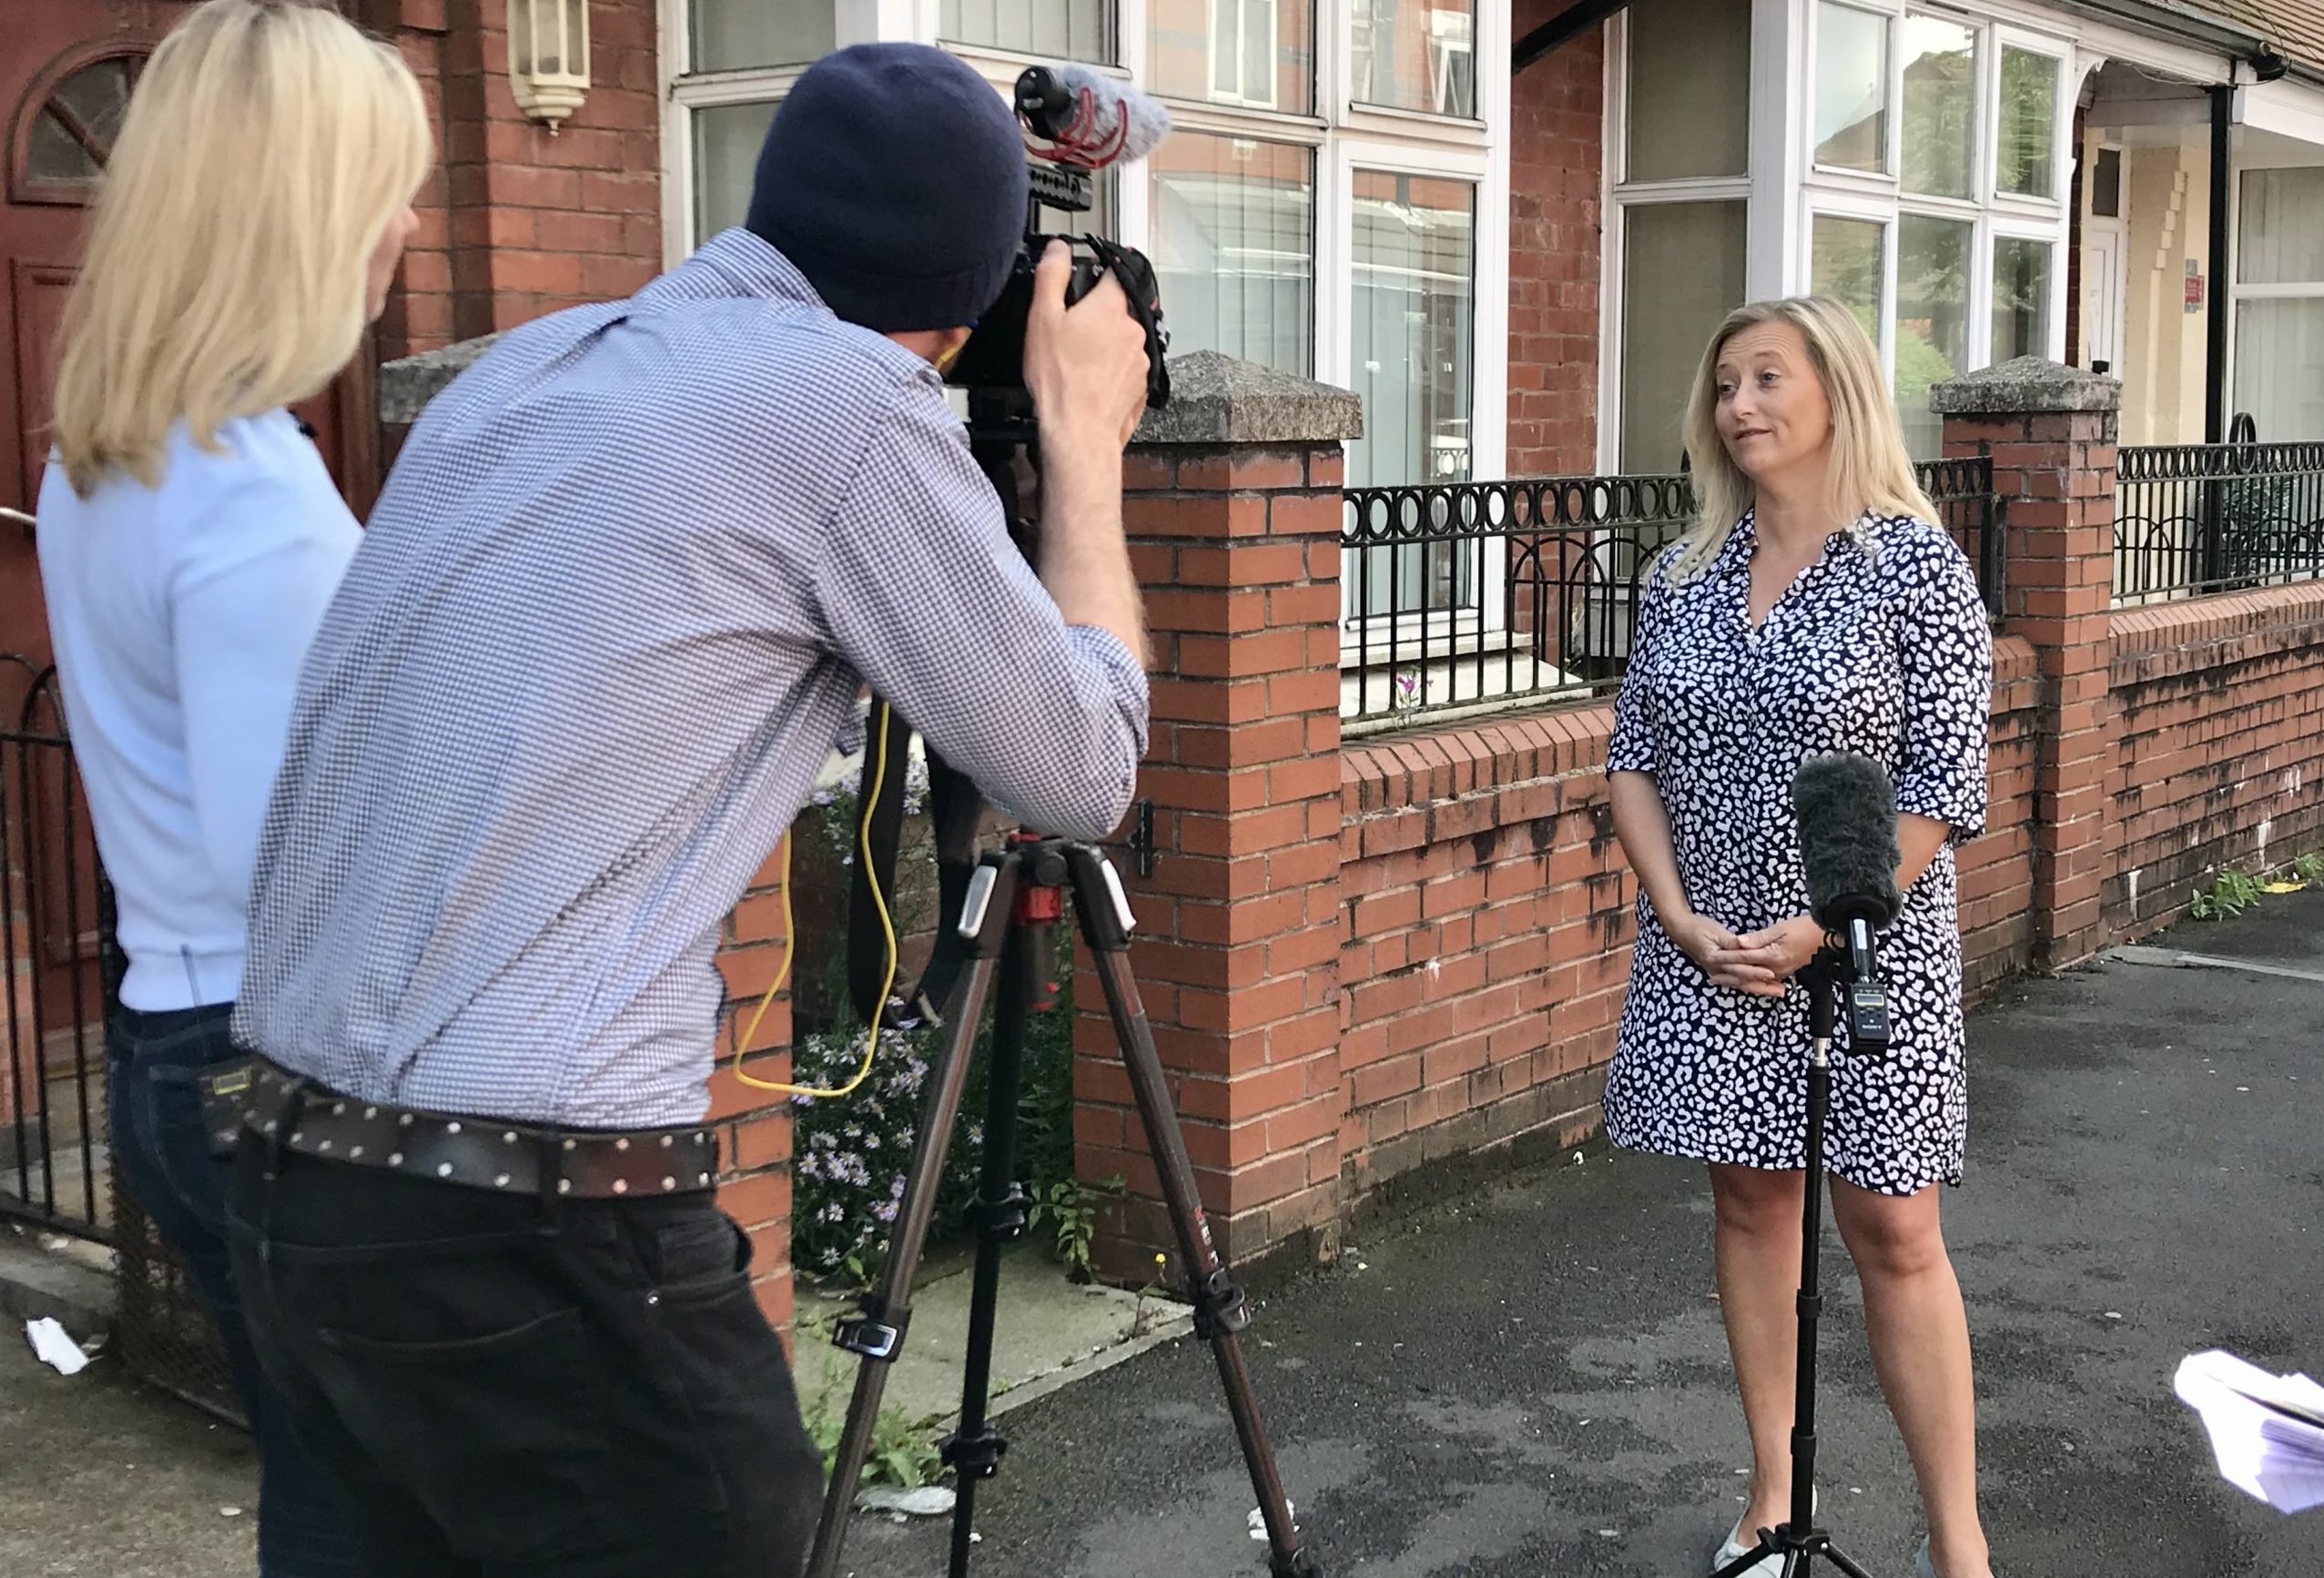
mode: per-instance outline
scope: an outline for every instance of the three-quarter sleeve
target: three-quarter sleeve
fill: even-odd
[[[1651,567],[1637,592],[1637,615],[1624,679],[1616,697],[1613,725],[1606,769],[1609,774],[1621,772],[1655,773],[1659,763],[1659,744],[1649,708],[1645,676],[1668,618],[1670,596],[1666,576],[1668,558]]]
[[[1933,574],[1909,595],[1900,636],[1904,711],[1903,762],[1896,777],[1898,810],[1947,823],[1956,842],[1984,831],[1987,804],[1987,765],[1993,671],[1992,642],[1986,610],[1968,561],[1956,551],[1948,555]]]

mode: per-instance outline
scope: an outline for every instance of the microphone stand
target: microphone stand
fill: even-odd
[[[1844,919],[1844,942],[1831,936],[1799,975],[1810,994],[1811,1055],[1807,1072],[1804,1211],[1795,1378],[1795,1419],[1790,1440],[1792,1474],[1790,1516],[1782,1525],[1758,1531],[1759,1545],[1720,1570],[1712,1578],[1740,1578],[1771,1557],[1781,1557],[1781,1578],[1808,1574],[1812,1562],[1820,1557],[1852,1578],[1871,1578],[1814,1521],[1815,1418],[1817,1334],[1822,1303],[1819,1268],[1824,1199],[1824,1138],[1831,1087],[1831,1055],[1840,1001],[1844,997],[1849,1014],[1852,1053],[1874,1055],[1885,1049],[1889,1037],[1887,1001],[1874,962],[1872,925],[1860,915]]]

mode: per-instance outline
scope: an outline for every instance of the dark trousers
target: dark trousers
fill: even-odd
[[[231,1003],[171,1012],[117,1010],[108,1027],[108,1114],[115,1162],[164,1241],[185,1261],[216,1325],[259,1448],[261,1477],[258,1532],[261,1578],[340,1578],[359,1572],[344,1501],[334,1483],[293,1438],[283,1407],[267,1387],[253,1355],[240,1300],[229,1270],[224,1216],[228,1167],[210,1150],[196,1081],[202,1070],[238,1056],[228,1037]]]
[[[230,1238],[258,1355],[299,1431],[348,1487],[372,1578],[796,1578],[810,1544],[824,1480],[820,1455],[804,1432],[783,1346],[758,1307],[748,1276],[749,1242],[705,1193],[655,1199],[581,1200],[518,1197],[289,1153],[246,1133],[230,1194]]]

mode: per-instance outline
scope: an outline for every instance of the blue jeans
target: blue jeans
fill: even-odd
[[[118,1008],[108,1029],[108,1108],[114,1160],[164,1241],[183,1259],[215,1322],[259,1446],[261,1477],[259,1524],[259,1569],[262,1578],[349,1578],[361,1571],[341,1492],[317,1462],[290,1437],[286,1412],[269,1393],[252,1352],[240,1300],[229,1273],[224,1204],[231,1161],[213,1155],[204,1122],[197,1078],[205,1069],[238,1056],[228,1037],[231,1003],[157,1014]]]

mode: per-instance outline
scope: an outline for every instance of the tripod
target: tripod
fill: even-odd
[[[1870,1576],[1833,1543],[1831,1533],[1814,1523],[1815,1419],[1817,1332],[1822,1304],[1820,1279],[1824,1182],[1824,1134],[1831,1088],[1831,1055],[1838,999],[1844,995],[1849,1006],[1852,1052],[1871,1053],[1885,1048],[1889,1033],[1885,995],[1872,965],[1871,927],[1862,920],[1850,921],[1851,946],[1843,948],[1828,941],[1799,974],[1810,993],[1811,1049],[1807,1079],[1802,1267],[1799,1294],[1794,1423],[1790,1439],[1792,1470],[1790,1516],[1782,1525],[1758,1531],[1759,1545],[1720,1570],[1712,1578],[1739,1578],[1762,1562],[1780,1555],[1781,1578],[1805,1574],[1818,1557],[1853,1578]]]
[[[1263,1520],[1273,1578],[1321,1578],[1322,1567],[1298,1539],[1237,1339],[1251,1320],[1243,1291],[1231,1279],[1213,1244],[1149,1025],[1127,959],[1132,918],[1117,875],[1098,848],[1021,832],[980,860],[968,885],[955,934],[966,951],[966,969],[948,996],[943,1033],[894,1230],[878,1282],[857,1315],[839,1322],[833,1341],[862,1359],[808,1565],[809,1578],[835,1578],[848,1519],[892,1363],[908,1330],[912,1288],[969,1063],[975,1029],[997,973],[988,1115],[979,1189],[970,1214],[978,1233],[959,1426],[942,1444],[942,1456],[959,1478],[948,1572],[958,1578],[967,1572],[978,1483],[993,1476],[1008,1444],[986,1416],[1001,1245],[1023,1231],[1030,1201],[1012,1175],[1026,1014],[1043,975],[1050,928],[1061,919],[1068,890],[1090,948],[1181,1250],[1196,1331],[1211,1343]]]

